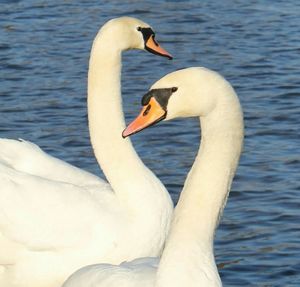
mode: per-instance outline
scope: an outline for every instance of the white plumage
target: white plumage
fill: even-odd
[[[97,159],[110,184],[89,173],[48,155],[35,145],[29,142],[4,139],[0,141],[0,287],[59,287],[69,275],[82,266],[99,262],[117,263],[143,256],[156,256],[160,254],[168,230],[172,212],[172,202],[165,188],[152,172],[144,166],[129,141],[122,138],[121,132],[125,125],[122,110],[122,104],[120,92],[121,51],[131,49],[144,49],[146,43],[139,27],[149,28],[148,25],[134,18],[124,17],[109,21],[104,25],[95,38],[90,58],[88,82],[88,104],[89,126],[93,148]]]
[[[181,287],[185,286],[218,287],[222,285],[214,258],[213,245],[214,235],[231,187],[231,183],[237,167],[243,144],[243,117],[238,98],[230,84],[216,73],[204,68],[189,68],[168,74],[153,85],[147,97],[152,94],[151,99],[140,114],[137,121],[130,125],[123,134],[129,135],[161,119],[161,112],[157,112],[157,107],[165,112],[164,117],[168,120],[178,117],[200,117],[201,131],[201,144],[195,161],[188,175],[175,211],[170,231],[161,259],[145,258],[122,264],[118,266],[103,264],[85,267],[74,273],[65,283],[62,287],[109,287],[116,286],[135,287],[139,286],[156,287]],[[166,105],[165,95],[170,95]],[[160,118],[154,118],[156,113]]]

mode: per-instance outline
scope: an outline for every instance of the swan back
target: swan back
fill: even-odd
[[[107,286],[112,287],[142,287],[153,287],[154,285],[156,272],[159,261],[159,258],[149,257],[147,258],[139,258],[129,262],[125,262],[119,265],[101,264],[97,264],[84,267],[79,270],[71,276],[68,279],[64,284],[63,287],[90,287],[94,286],[101,287]]]

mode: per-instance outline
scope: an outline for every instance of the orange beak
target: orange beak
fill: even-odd
[[[165,118],[167,113],[160,105],[153,96],[149,101],[148,105],[144,106],[142,110],[135,120],[131,122],[123,132],[122,134],[123,138],[125,138],[142,130],[157,123]]]
[[[151,35],[145,44],[145,49],[152,53],[166,57],[170,59],[170,60],[173,59],[172,55],[170,54],[158,44],[154,38],[154,35]]]

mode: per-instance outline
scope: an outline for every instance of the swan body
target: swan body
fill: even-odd
[[[156,274],[159,261],[158,257],[148,257],[144,258],[140,258],[133,260],[129,262],[124,262],[119,265],[104,264],[100,264],[90,265],[82,268],[69,278],[67,282],[62,286],[65,287],[77,286],[84,287],[82,286],[91,287],[103,287],[101,286],[110,287],[153,287],[155,283]]]
[[[122,286],[131,287],[142,286],[169,287],[198,286],[209,287],[222,286],[214,258],[213,245],[214,234],[224,207],[238,163],[243,143],[243,117],[238,98],[230,84],[217,73],[207,69],[198,67],[193,67],[168,74],[153,85],[151,89],[143,98],[142,103],[144,107],[139,116],[123,132],[124,137],[128,136],[158,122],[163,119],[168,120],[179,117],[200,117],[201,133],[201,144],[194,163],[188,175],[178,202],[164,250],[160,259],[144,258],[116,266],[102,264],[87,266],[76,272],[66,281],[63,287],[95,287]],[[144,286],[138,282],[146,282]]]
[[[99,262],[104,262],[117,264],[138,257],[159,255],[167,234],[172,213],[172,201],[164,186],[142,162],[136,153],[129,140],[122,140],[121,133],[125,126],[122,110],[120,81],[121,67],[121,54],[123,50],[134,49],[145,49],[168,58],[172,57],[155,42],[151,27],[138,19],[123,17],[108,21],[99,31],[94,41],[90,58],[88,80],[88,115],[91,140],[95,155],[109,183],[89,173],[48,155],[37,146],[29,142],[5,139],[0,139],[0,286],[11,287],[59,287],[70,274],[82,266]]]
[[[109,184],[105,181],[95,175],[52,156],[44,152],[40,147],[33,143],[21,139],[17,140],[0,138],[0,162],[17,171],[32,175],[38,176],[45,179],[69,183],[79,186],[83,186],[87,187],[95,185],[99,188],[104,189],[109,188]]]

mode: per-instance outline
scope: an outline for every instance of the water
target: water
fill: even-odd
[[[88,58],[92,40],[101,25],[110,18],[125,15],[135,16],[151,24],[157,32],[157,37],[161,44],[176,57],[172,62],[140,51],[127,52],[124,56],[123,83],[124,105],[127,121],[133,118],[139,108],[140,98],[151,84],[166,73],[179,68],[191,66],[204,66],[219,71],[232,83],[239,95],[245,114],[246,135],[244,151],[240,164],[216,239],[216,256],[224,286],[300,286],[300,196],[300,158],[299,154],[300,134],[300,2],[295,0],[279,1],[204,1],[106,1],[76,1],[9,0],[0,2],[0,101],[0,136],[12,138],[20,137],[34,142],[51,154],[97,174],[101,173],[93,156],[89,140],[86,117],[86,79]],[[199,144],[198,121],[191,119],[164,123],[133,137],[134,144],[144,161],[164,182],[176,202],[186,174],[192,163]]]

